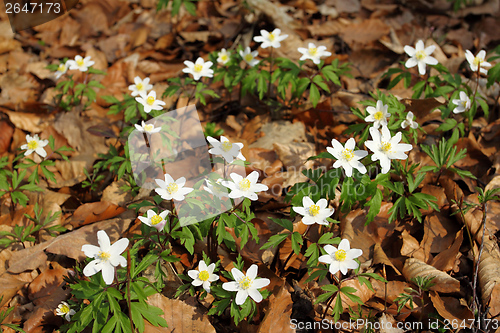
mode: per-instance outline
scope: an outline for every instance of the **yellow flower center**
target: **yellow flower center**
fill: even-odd
[[[480,67],[482,62],[483,62],[483,59],[476,57],[475,57],[473,62],[475,66]]]
[[[144,128],[145,131],[150,132],[154,129],[154,126],[151,124],[147,124],[149,125],[145,125]]]
[[[60,64],[58,68],[58,71],[62,72],[66,71],[66,67],[65,64]]]
[[[252,280],[250,278],[246,277],[245,277],[239,281],[239,284],[240,288],[246,290],[250,288],[252,284]]]
[[[239,182],[239,186],[240,190],[246,191],[250,189],[251,183],[248,179],[244,178],[246,179],[244,179]]]
[[[467,108],[467,101],[462,101],[461,103],[464,108]]]
[[[157,215],[156,215],[151,218],[151,223],[152,225],[156,225],[163,221],[163,218],[161,216]]]
[[[60,307],[60,311],[65,314],[69,313],[70,312],[70,308],[66,305],[64,304]]]
[[[341,249],[340,249],[335,252],[334,256],[336,260],[341,262],[345,260],[346,258],[346,251]]]
[[[387,152],[391,151],[392,147],[391,143],[387,142],[382,142],[381,145],[381,149],[383,152]]]
[[[315,205],[311,205],[309,208],[309,214],[313,216],[315,216],[319,214],[320,208],[319,206]]]
[[[317,52],[317,48],[309,48],[309,52],[311,56],[315,56]]]
[[[144,86],[143,85],[142,83],[140,83],[136,84],[137,91],[138,90],[142,90]]]
[[[382,120],[383,118],[383,113],[380,111],[379,111],[374,114],[374,118],[378,121]]]
[[[232,144],[231,142],[227,141],[222,143],[222,147],[223,151],[227,152],[231,150],[233,145]]]
[[[198,73],[199,73],[203,70],[203,66],[199,64],[196,64],[194,67],[194,71]]]
[[[427,56],[424,50],[421,50],[416,52],[416,57],[418,60],[422,60]]]
[[[253,55],[249,53],[250,54],[245,55],[245,59],[247,62],[251,62],[253,59]]]
[[[354,156],[353,151],[350,149],[344,149],[341,154],[342,158],[346,160],[346,161],[350,161]]]
[[[84,66],[84,60],[82,59],[78,59],[80,60],[76,60],[77,65],[81,67]]]
[[[178,185],[175,183],[170,183],[167,187],[167,189],[165,190],[167,190],[169,194],[173,194],[178,191]]]
[[[228,55],[226,54],[221,54],[221,56],[220,57],[223,62],[227,61],[228,59]]]
[[[209,272],[205,270],[206,271],[203,271],[199,272],[198,278],[203,281],[207,281],[208,280],[210,276]]]
[[[102,261],[106,261],[110,259],[111,256],[110,253],[101,251],[98,254],[98,258],[102,260]]]
[[[275,37],[273,33],[269,33],[268,38],[271,42],[275,40]]]
[[[156,99],[152,96],[147,97],[147,101],[146,99],[147,104],[152,105],[154,104],[155,100]]]
[[[37,149],[39,145],[37,141],[35,140],[30,140],[32,141],[28,142],[28,149],[32,150],[36,150]]]

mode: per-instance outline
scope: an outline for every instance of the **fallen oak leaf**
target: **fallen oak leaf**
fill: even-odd
[[[441,316],[446,319],[450,322],[456,321],[460,322],[469,320],[474,319],[474,315],[471,310],[467,307],[462,305],[458,299],[454,297],[440,297],[438,293],[434,291],[430,291],[429,295],[434,307]]]
[[[114,217],[124,212],[126,209],[115,204],[108,202],[102,201],[98,201],[100,202],[87,203],[80,206],[76,209],[73,215],[68,222],[72,224],[75,228],[77,227],[86,225],[91,223],[109,219]]]
[[[130,211],[118,218],[107,220],[83,227],[77,230],[59,236],[51,240],[47,241],[26,249],[14,252],[9,261],[9,265],[8,272],[15,273],[20,273],[27,270],[33,270],[44,266],[47,259],[46,251],[55,254],[63,255],[76,260],[82,260],[86,257],[80,248],[86,244],[97,244],[97,231],[102,230],[106,231],[112,241],[117,240],[127,229],[130,224],[136,217],[135,212]]]
[[[189,298],[185,301],[174,299],[170,299],[158,293],[151,296],[147,299],[148,304],[155,306],[163,310],[164,314],[161,316],[167,321],[168,327],[158,327],[154,326],[148,322],[145,322],[145,328],[144,333],[162,333],[181,332],[204,333],[216,333],[215,329],[211,324],[206,314],[197,307],[197,303],[193,297]]]
[[[435,284],[429,289],[439,292],[448,293],[460,292],[460,282],[456,279],[443,272],[438,270],[434,267],[423,262],[415,258],[408,258],[405,262],[403,270],[403,274],[408,282],[409,281],[418,276],[428,278],[435,277],[431,282]]]

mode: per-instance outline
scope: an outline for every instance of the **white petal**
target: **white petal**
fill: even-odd
[[[100,248],[96,246],[88,244],[82,246],[82,250],[87,257],[93,258],[100,252]]]
[[[102,269],[102,275],[105,283],[108,285],[112,284],[114,279],[114,268],[112,265],[104,263]]]
[[[256,289],[249,289],[248,292],[249,296],[256,302],[258,303],[262,301],[263,298],[261,293]]]
[[[233,281],[229,282],[223,283],[222,288],[227,291],[237,291],[239,290],[239,286],[238,282]]]
[[[246,276],[252,280],[254,280],[257,276],[258,270],[258,266],[256,264],[252,264],[247,271],[247,272]]]
[[[235,300],[237,305],[242,305],[246,300],[248,296],[248,292],[245,290],[239,290],[237,293]]]
[[[350,248],[350,244],[348,239],[342,239],[338,246],[338,249],[341,250],[348,251]]]
[[[266,278],[257,278],[259,279],[255,279],[252,284],[252,288],[259,289],[267,286],[270,284],[270,280]]]
[[[108,252],[111,245],[110,246],[110,241],[108,236],[106,232],[102,230],[101,230],[97,232],[97,236],[99,245],[102,251],[107,252]]]
[[[120,239],[111,246],[109,251],[112,256],[115,256],[120,255],[125,251],[129,244],[129,240],[127,238],[123,238],[121,239]]]
[[[84,275],[88,277],[93,275],[99,272],[102,268],[102,264],[101,262],[97,260],[93,260],[86,265],[83,271]]]

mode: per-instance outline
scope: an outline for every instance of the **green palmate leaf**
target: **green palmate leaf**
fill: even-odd
[[[316,107],[319,101],[320,97],[320,93],[318,87],[313,83],[311,83],[310,90],[310,94],[309,96],[310,100],[314,107]]]
[[[291,232],[293,232],[293,222],[289,220],[285,219],[282,219],[270,218],[272,221],[286,229],[290,231]]]
[[[280,234],[271,236],[268,241],[268,242],[264,244],[261,248],[262,249],[266,249],[272,247],[274,247],[273,248],[278,246],[291,234],[287,233],[283,233],[285,234]]]
[[[291,239],[292,241],[292,248],[295,254],[299,255],[301,248],[301,246],[303,243],[302,235],[300,233],[296,232],[294,232]]]
[[[365,225],[367,225],[373,221],[380,211],[383,195],[382,196],[382,191],[379,189],[377,189],[375,194],[370,201],[365,204],[365,206],[369,206],[369,210],[366,216],[366,220]]]

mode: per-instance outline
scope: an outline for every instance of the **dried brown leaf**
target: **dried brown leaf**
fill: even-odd
[[[105,220],[110,219],[124,212],[126,209],[115,204],[109,202],[103,201],[88,203],[82,205],[77,208],[73,215],[68,221],[75,227],[86,225],[91,223]]]
[[[450,322],[455,321],[461,322],[465,320],[469,320],[474,319],[474,315],[470,309],[460,303],[460,300],[454,297],[441,297],[436,291],[430,291],[430,297],[432,302],[435,308],[442,317],[446,319]]]
[[[458,266],[460,262],[459,258],[461,257],[460,247],[461,247],[463,240],[463,229],[457,233],[454,241],[452,245],[447,249],[439,253],[433,260],[431,264],[433,266],[437,269],[445,272],[452,271],[458,271]]]
[[[478,273],[479,285],[481,292],[483,303],[489,305],[489,315],[492,317],[496,317],[500,312],[500,251],[498,245],[495,240],[490,239],[490,237],[486,236],[484,238],[484,246],[478,266]]]
[[[106,231],[112,242],[116,241],[124,232],[135,218],[135,214],[123,214],[121,217],[92,224],[79,229],[59,236],[53,239],[14,253],[9,261],[9,266],[8,271],[14,273],[19,273],[28,270],[32,270],[44,266],[47,259],[45,251],[56,254],[64,255],[77,260],[83,260],[85,257],[80,248],[86,244],[97,244],[97,231],[102,230]]]
[[[160,294],[154,294],[148,298],[148,303],[163,310],[164,314],[162,317],[167,321],[168,327],[156,327],[147,322],[146,321],[145,333],[162,333],[181,332],[204,333],[214,333],[216,332],[214,328],[211,324],[206,313],[198,308],[195,299],[191,297],[185,301],[174,299],[170,299]]]
[[[460,292],[460,282],[454,278],[443,272],[438,270],[434,267],[423,262],[415,258],[410,258],[406,260],[403,270],[403,274],[408,282],[412,279],[418,276],[430,278],[430,277],[434,277],[432,282],[436,284],[429,289],[439,292],[448,293]]]
[[[284,333],[287,332],[293,333],[295,331],[291,329],[290,323],[292,311],[293,302],[290,294],[287,290],[284,284],[276,295],[272,295],[269,300],[269,312],[267,312],[262,322],[259,327],[258,332],[263,333],[271,332],[277,328],[280,328],[280,331]]]

